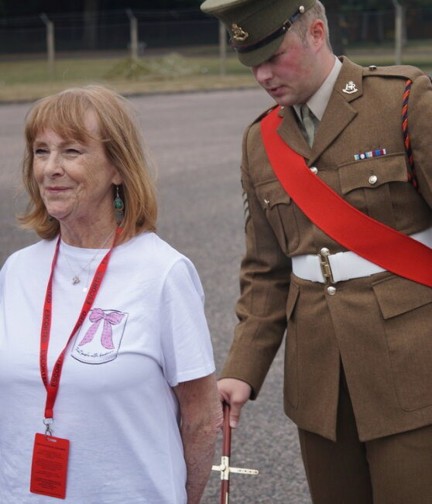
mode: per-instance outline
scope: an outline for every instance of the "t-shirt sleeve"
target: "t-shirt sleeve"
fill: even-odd
[[[2,301],[4,296],[4,290],[5,280],[8,268],[12,260],[10,256],[5,262],[0,271],[0,301]]]
[[[173,264],[166,276],[162,292],[161,307],[161,340],[164,372],[169,385],[175,386],[182,382],[188,381],[206,376],[215,371],[212,345],[204,310],[204,292],[197,271],[191,262],[185,258],[181,258]]]

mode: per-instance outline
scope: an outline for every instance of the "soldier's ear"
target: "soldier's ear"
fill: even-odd
[[[326,30],[325,25],[323,21],[319,19],[315,19],[311,24],[309,28],[308,33],[310,38],[310,42],[314,47],[319,48],[326,43]]]

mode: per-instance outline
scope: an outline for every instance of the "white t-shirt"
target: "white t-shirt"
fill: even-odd
[[[54,436],[70,439],[70,450],[66,502],[76,504],[186,504],[186,471],[180,434],[178,404],[171,388],[179,383],[209,375],[215,370],[210,338],[203,308],[203,291],[196,271],[191,262],[153,233],[144,233],[114,249],[102,285],[89,314],[68,348],[54,411]],[[40,376],[39,359],[42,311],[56,240],[40,242],[15,253],[7,261],[0,274],[0,504],[54,503],[53,498],[30,493],[29,486],[34,434],[44,432],[43,418],[46,392]],[[61,243],[53,287],[53,315],[48,359],[49,375],[75,324],[85,296],[82,288],[87,282],[85,272],[81,272],[82,283],[72,286],[72,278],[82,265],[91,263],[92,273],[106,252],[77,248]]]

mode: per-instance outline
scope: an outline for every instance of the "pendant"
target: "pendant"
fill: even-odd
[[[72,284],[75,285],[79,284],[80,282],[80,280],[78,276],[76,275],[75,275],[72,280]]]

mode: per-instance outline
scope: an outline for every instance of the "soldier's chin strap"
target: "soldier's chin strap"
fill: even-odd
[[[230,480],[230,473],[236,473],[246,475],[256,475],[260,472],[258,470],[232,467],[230,466],[231,448],[231,438],[230,415],[230,408],[229,404],[224,402],[223,407],[224,420],[223,423],[223,441],[221,463],[219,466],[213,466],[212,470],[220,472],[221,482],[221,495],[220,504],[229,504]]]
[[[277,107],[261,120],[261,132],[264,146],[271,165],[282,186],[296,204],[312,222],[335,241],[362,257],[395,274],[427,286],[432,287],[432,249],[402,233],[368,216],[351,205],[334,191],[309,169],[303,157],[290,148],[278,134],[277,129],[282,120],[279,112],[281,108]]]

